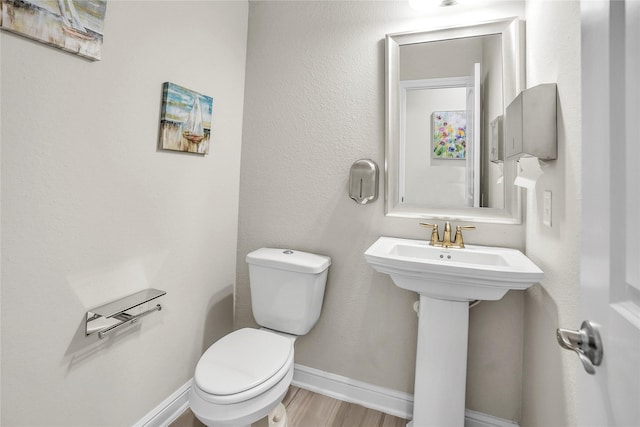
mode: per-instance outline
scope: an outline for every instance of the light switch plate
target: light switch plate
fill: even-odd
[[[543,224],[549,227],[552,227],[552,221],[551,223],[552,213],[552,195],[551,191],[545,190],[543,194]]]

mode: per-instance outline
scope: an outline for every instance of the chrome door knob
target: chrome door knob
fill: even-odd
[[[556,332],[556,337],[560,346],[565,349],[574,351],[580,359],[587,373],[592,375],[595,374],[595,367],[601,364],[603,356],[603,347],[601,338],[596,325],[589,321],[584,321],[578,331],[558,328]]]

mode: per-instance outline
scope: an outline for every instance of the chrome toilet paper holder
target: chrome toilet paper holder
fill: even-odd
[[[162,309],[161,304],[157,304],[152,308],[145,311],[134,313],[128,313],[128,312],[141,305],[165,295],[165,291],[149,288],[92,309],[87,312],[85,318],[85,335],[89,336],[97,333],[99,338],[102,339],[120,329],[137,323],[143,317]]]

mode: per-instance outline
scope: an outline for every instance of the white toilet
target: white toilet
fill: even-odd
[[[262,329],[245,328],[230,333],[209,347],[197,364],[189,396],[189,404],[193,413],[204,424],[211,427],[223,426],[227,427],[248,426],[273,412],[271,419],[280,427],[286,427],[286,414],[281,404],[293,377],[294,355],[294,342],[297,336],[306,334],[316,323],[320,315],[328,270],[332,260],[328,257],[286,249],[261,248],[248,254],[246,260],[249,266],[253,316]]]

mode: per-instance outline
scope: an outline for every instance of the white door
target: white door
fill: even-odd
[[[601,365],[594,367],[594,374],[590,375],[580,368],[578,376],[578,421],[580,426],[640,426],[640,149],[640,107],[640,85],[640,2],[636,0],[617,1],[583,0],[581,4],[582,38],[582,137],[583,141],[582,178],[583,200],[582,204],[580,290],[580,317],[596,324],[602,339],[603,356]],[[576,357],[576,364],[582,364]]]
[[[481,157],[480,144],[481,103],[481,63],[475,63],[473,67],[467,92],[466,112],[467,117],[466,150],[465,194],[466,206],[471,207],[480,207],[480,161]]]

